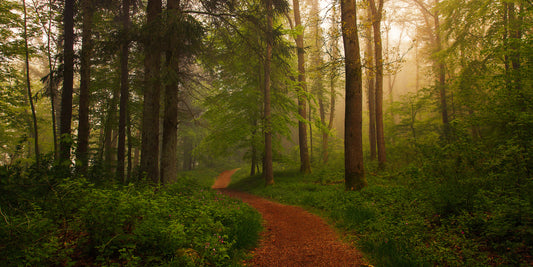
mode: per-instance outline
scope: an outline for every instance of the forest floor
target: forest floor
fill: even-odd
[[[264,222],[264,230],[261,235],[260,245],[252,251],[252,258],[244,262],[244,266],[369,266],[362,257],[361,253],[352,246],[341,241],[338,234],[321,218],[306,211],[299,207],[279,204],[250,194],[224,188],[231,182],[231,177],[239,169],[225,171],[220,174],[212,187],[231,197],[240,199],[257,209],[262,215]]]

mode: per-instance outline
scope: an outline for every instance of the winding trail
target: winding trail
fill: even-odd
[[[234,198],[238,198],[252,206],[260,212],[264,220],[264,229],[259,246],[252,252],[253,258],[245,262],[245,266],[368,266],[358,251],[353,247],[341,241],[337,233],[321,218],[306,211],[299,207],[285,205],[267,200],[250,194],[233,190],[224,189],[231,180],[231,176],[237,169],[221,173],[212,188],[218,188],[223,193]],[[224,184],[224,187],[217,187]]]

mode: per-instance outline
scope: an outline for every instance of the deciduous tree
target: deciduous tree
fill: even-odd
[[[341,0],[341,15],[342,31],[345,54],[345,69],[346,77],[345,86],[346,96],[345,119],[345,138],[344,142],[345,160],[345,182],[346,190],[359,190],[367,185],[364,173],[362,138],[362,75],[358,33],[357,29],[356,6],[355,0]]]

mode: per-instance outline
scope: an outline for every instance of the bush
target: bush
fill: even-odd
[[[43,201],[21,198],[32,194],[23,194],[21,189],[10,182],[3,184],[2,191],[8,193],[1,203],[3,220],[0,224],[0,266],[21,265],[70,265],[74,264],[91,265],[158,265],[191,266],[208,265],[225,266],[236,263],[242,255],[242,250],[253,246],[257,242],[261,228],[261,217],[255,210],[239,201],[224,196],[212,190],[205,189],[190,179],[181,179],[174,185],[164,188],[113,185],[105,187],[98,187],[81,179],[64,179],[56,184],[50,184],[50,191],[42,194]],[[11,169],[4,173],[12,177],[2,177],[2,181],[6,181],[21,173]],[[31,176],[28,176],[28,184],[38,187],[31,184]],[[26,204],[14,206],[17,201]]]

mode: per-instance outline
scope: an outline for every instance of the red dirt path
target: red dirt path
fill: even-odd
[[[337,233],[321,218],[306,211],[299,207],[284,205],[261,198],[247,193],[224,189],[219,190],[230,197],[238,198],[252,206],[262,214],[264,221],[264,229],[259,246],[252,252],[253,258],[245,262],[245,266],[368,266],[358,251],[353,247],[339,240]],[[231,176],[236,170],[222,172],[213,186],[223,184],[227,186],[231,180]],[[222,179],[219,183],[218,179]]]

